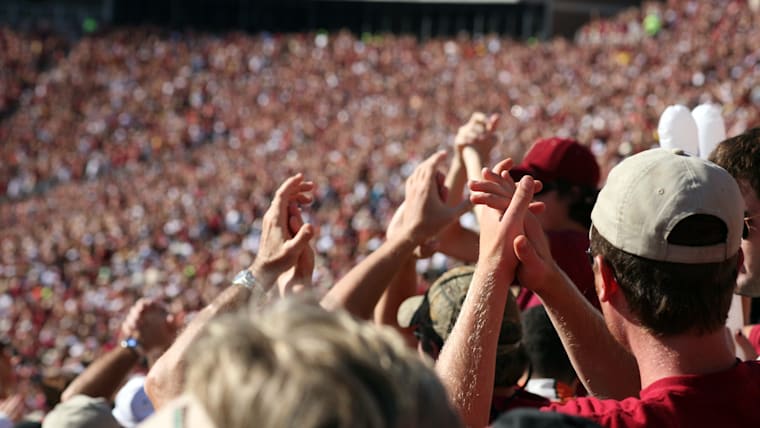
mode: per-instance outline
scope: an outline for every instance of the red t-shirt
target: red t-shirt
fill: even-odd
[[[670,377],[658,380],[640,392],[640,398],[628,398],[621,401],[613,400],[602,400],[589,397],[572,400],[565,404],[553,404],[541,409],[555,411],[587,418],[609,428],[661,427],[674,428],[688,428],[713,427],[730,428],[760,427],[760,362],[737,362],[736,366],[726,371],[705,375],[690,375]]]
[[[749,341],[752,345],[757,353],[760,354],[760,325],[754,325],[750,331],[750,333],[748,339]]]
[[[594,287],[594,275],[586,253],[589,246],[588,233],[570,230],[546,232],[553,257],[558,266],[565,272],[588,301],[599,310],[600,306]],[[518,306],[522,312],[531,307],[542,304],[537,295],[523,287],[517,299]]]

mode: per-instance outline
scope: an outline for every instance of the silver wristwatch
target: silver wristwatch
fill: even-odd
[[[244,269],[237,274],[234,278],[232,282],[234,285],[238,285],[243,286],[249,290],[252,291],[257,288],[261,290],[262,288],[260,284],[253,274],[248,269]]]

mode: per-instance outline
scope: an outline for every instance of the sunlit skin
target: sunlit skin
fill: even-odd
[[[757,290],[760,286],[760,202],[755,191],[746,180],[739,180],[740,187],[745,203],[746,216],[749,217],[749,233],[746,239],[742,240],[741,245],[744,255],[744,263],[740,269],[737,281],[738,290],[747,289],[753,289]]]

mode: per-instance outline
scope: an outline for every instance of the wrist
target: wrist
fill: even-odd
[[[256,285],[253,288],[258,288],[265,292],[269,290],[275,282],[279,275],[272,272],[272,270],[263,263],[258,263],[254,260],[253,264],[239,273],[238,276],[248,273],[245,277],[252,279],[251,286]],[[246,288],[252,289],[252,286]]]
[[[138,359],[144,357],[144,350],[139,342],[135,337],[130,336],[120,341],[120,347],[123,351],[128,353]]]

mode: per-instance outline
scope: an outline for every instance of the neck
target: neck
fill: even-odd
[[[494,397],[502,397],[507,398],[511,397],[515,394],[516,390],[516,387],[512,386],[510,387],[495,387],[493,393]]]
[[[637,329],[630,341],[631,350],[638,363],[642,389],[663,378],[682,375],[700,375],[718,372],[730,369],[734,364],[736,359],[734,351],[730,346],[724,329],[719,329],[714,332],[702,335],[690,333],[667,337],[656,337],[645,331]]]

